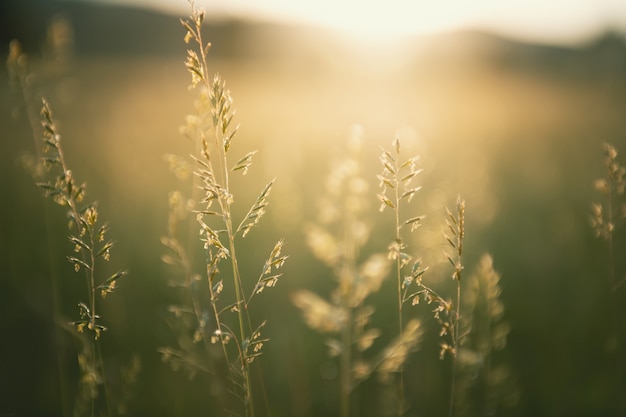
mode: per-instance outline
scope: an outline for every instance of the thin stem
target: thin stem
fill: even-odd
[[[622,281],[616,284],[614,244],[613,237],[614,229],[610,229],[607,234],[607,249],[609,272],[609,286],[611,301],[611,306],[612,326],[616,338],[618,333],[618,326],[619,318],[617,314],[617,309],[618,301],[616,293],[617,288],[625,281]],[[609,225],[614,225],[614,192],[613,194],[615,184],[612,176],[609,172],[608,180],[607,195],[607,219]],[[615,366],[617,377],[617,387],[623,385],[619,377],[622,371],[622,359],[618,348],[615,354]],[[624,416],[625,409],[623,396],[618,391],[617,410],[620,417]]]
[[[457,374],[457,358],[460,345],[459,334],[460,323],[461,317],[460,313],[461,293],[461,283],[463,267],[462,259],[463,249],[463,242],[465,234],[465,201],[458,197],[457,200],[457,217],[448,211],[448,218],[447,222],[450,230],[454,233],[456,240],[454,244],[449,237],[446,236],[447,240],[456,251],[456,259],[453,263],[455,269],[453,274],[453,278],[457,284],[457,295],[451,339],[452,339],[452,372],[450,392],[449,412],[448,413],[449,417],[453,417]]]
[[[252,332],[245,295],[243,290],[236,252],[235,237],[233,229],[230,207],[231,202],[228,171],[228,165],[224,143],[224,138],[220,131],[219,124],[214,124],[214,131],[215,149],[218,154],[218,180],[222,185],[224,191],[218,198],[223,220],[225,224],[229,242],[229,256],[231,261],[239,327],[240,344],[246,340],[246,326],[251,334]],[[254,416],[254,411],[248,363],[244,349],[240,351],[241,370],[243,375],[245,392],[246,414],[250,417]],[[209,79],[206,48],[203,41],[201,27],[194,18],[196,25],[195,32],[200,54],[200,62],[203,82],[208,91],[212,90],[213,85]],[[219,314],[214,304],[213,310],[217,320],[219,330]],[[194,14],[193,6],[192,2],[192,9]]]
[[[344,225],[343,230],[344,238],[342,239],[344,246],[343,250],[345,258],[341,267],[344,270],[339,272],[341,291],[342,296],[341,299],[342,307],[346,314],[345,324],[342,333],[342,342],[343,348],[341,353],[340,372],[340,401],[341,411],[340,415],[343,417],[349,417],[351,413],[351,394],[353,386],[352,375],[352,364],[353,322],[354,308],[351,300],[353,289],[355,275],[356,277],[355,265],[359,248],[352,232],[355,228],[356,220],[348,210],[348,214],[343,223]]]
[[[248,328],[248,332],[252,333],[246,298],[244,292],[236,253],[235,236],[230,208],[230,191],[228,169],[228,163],[223,143],[224,139],[219,131],[219,126],[215,125],[214,130],[215,146],[219,156],[218,161],[219,167],[218,172],[220,176],[226,195],[221,195],[219,201],[229,241],[229,248],[237,307],[239,333],[241,344],[246,340],[246,327]],[[244,350],[240,356],[242,374],[244,379],[246,411],[248,417],[254,417],[254,410],[249,369],[249,365]],[[201,47],[201,52],[203,67],[206,68],[206,56],[204,52],[204,48]],[[202,45],[200,31],[198,31],[200,45]],[[212,88],[207,77],[207,87]]]
[[[92,313],[91,320],[91,325],[95,331],[96,309],[96,295],[95,274],[94,269],[95,271],[94,241],[93,236],[91,231],[89,232],[90,242],[90,248],[89,252],[90,258],[91,264],[90,262],[91,267],[89,271],[89,279],[90,285],[89,285],[91,309]]]
[[[352,342],[351,334],[352,330],[351,326],[352,316],[352,308],[346,308],[346,325],[343,330],[342,340],[343,346],[341,354],[341,363],[340,367],[341,371],[340,382],[341,386],[340,388],[341,394],[340,415],[343,417],[350,417],[350,407],[351,387],[352,383],[351,378],[351,348]]]
[[[91,343],[97,353],[97,358],[99,366],[100,371],[104,379],[105,372],[104,365],[104,360],[102,355],[102,351],[99,340],[95,340]],[[107,409],[107,414],[112,417],[113,415],[111,404],[111,397],[109,388],[108,384],[103,384],[103,388],[105,397],[105,401]]]
[[[252,333],[246,298],[243,289],[236,252],[235,237],[230,208],[230,194],[228,168],[228,164],[225,150],[223,144],[223,139],[219,132],[218,126],[215,126],[215,145],[219,155],[218,159],[219,163],[219,172],[226,195],[220,195],[219,202],[226,227],[229,241],[229,247],[235,293],[236,298],[240,340],[243,343],[246,339],[246,327],[248,328],[248,332]],[[254,410],[249,369],[249,365],[244,351],[240,356],[242,375],[243,373],[246,401],[246,412],[249,417],[254,417]],[[203,52],[203,60],[205,59]]]
[[[248,314],[248,310],[247,306],[241,285],[240,276],[235,250],[234,236],[232,234],[232,224],[230,221],[227,225],[230,244],[231,258],[237,305],[238,305],[237,311],[239,322],[239,327],[241,342],[245,341],[245,330],[244,315],[242,309],[245,309],[245,313],[248,318],[247,323],[250,332],[252,331]],[[249,369],[249,365],[245,356],[245,350],[241,356],[241,360],[243,376],[244,377],[247,412],[249,417],[254,417],[254,412],[253,399],[251,389],[251,385]]]
[[[401,258],[399,255],[396,260],[397,289],[398,313],[398,317],[399,335],[402,336],[403,332],[403,305],[402,288],[401,265]],[[395,193],[396,209],[394,210],[395,214],[396,242],[401,242],[400,225],[399,205],[400,201],[397,187],[396,186]]]
[[[455,322],[453,332],[453,350],[454,348],[452,359],[452,375],[450,395],[449,410],[448,417],[452,417],[454,413],[454,406],[456,385],[457,369],[457,361],[459,342],[460,309],[461,291],[461,287],[460,280],[457,280],[457,295],[455,315]]]
[[[400,197],[399,190],[400,186],[399,175],[399,164],[398,159],[400,155],[397,153],[395,161],[395,185],[394,189],[395,203],[395,226],[396,234],[395,238],[399,245],[401,245],[402,239],[401,235],[400,214]],[[397,288],[398,306],[398,319],[399,337],[402,339],[404,333],[403,316],[403,302],[402,279],[401,269],[402,267],[402,261],[401,256],[397,256],[396,261]],[[398,375],[397,387],[398,401],[398,417],[401,417],[404,413],[405,407],[404,384],[404,365],[401,363]],[[400,246],[399,251],[403,250]]]
[[[399,191],[400,185],[399,174],[400,170],[399,163],[399,149],[398,138],[394,141],[396,152],[395,158],[389,158],[393,160],[393,172],[388,168],[393,177],[389,179],[389,184],[393,184],[393,195],[394,199],[393,204],[393,208],[395,224],[395,242],[398,246],[397,248],[396,265],[397,287],[398,319],[399,334],[402,336],[403,330],[403,324],[402,309],[403,305],[402,286],[401,272],[402,262],[401,254],[402,248],[402,242],[400,220],[400,195]]]
[[[486,284],[481,278],[478,281],[480,287],[479,291],[486,294],[485,300],[486,308],[486,337],[487,343],[484,355],[485,361],[481,389],[484,394],[481,403],[481,414],[486,415],[490,413],[497,415],[497,408],[498,404],[494,402],[493,410],[490,406],[487,395],[490,391],[489,382],[491,379],[491,367],[493,346],[492,327],[494,319],[493,304],[489,294],[489,284]]]

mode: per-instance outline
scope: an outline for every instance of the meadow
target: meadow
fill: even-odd
[[[207,55],[210,80],[219,71],[233,99],[234,125],[240,125],[232,144],[232,160],[258,149],[246,176],[232,174],[233,218],[242,218],[266,185],[275,178],[263,218],[237,246],[239,266],[251,289],[275,243],[285,239],[281,254],[287,256],[276,285],[255,297],[250,322],[267,322],[261,333],[267,340],[250,370],[256,416],[346,416],[340,361],[329,356],[325,337],[309,327],[293,299],[304,289],[330,301],[338,282],[335,266],[317,258],[309,243],[311,226],[319,223],[320,210],[329,205],[329,175],[348,160],[355,135],[359,137],[358,173],[360,218],[370,237],[357,247],[356,264],[379,252],[385,255],[395,236],[393,209],[379,212],[381,148],[392,153],[398,136],[402,160],[419,154],[418,190],[403,214],[424,217],[419,228],[403,237],[407,252],[428,267],[422,282],[456,304],[456,284],[447,257],[454,252],[443,234],[458,220],[457,197],[464,199],[463,284],[478,272],[484,254],[490,254],[499,277],[497,294],[508,329],[505,346],[490,353],[507,373],[499,393],[485,385],[469,399],[457,395],[455,415],[488,415],[489,396],[498,396],[498,416],[624,416],[625,372],[614,360],[624,356],[626,284],[611,290],[608,277],[614,269],[617,283],[626,273],[626,241],[619,211],[612,239],[614,258],[607,256],[607,241],[594,236],[591,205],[605,198],[593,185],[606,174],[604,143],[615,145],[618,163],[626,160],[626,83],[626,41],[615,34],[572,48],[528,44],[470,31],[390,44],[365,42],[311,29],[213,22],[207,17],[205,40],[214,44]],[[97,200],[99,216],[109,222],[107,237],[115,241],[109,268],[129,269],[113,294],[101,302],[100,313],[108,329],[99,339],[112,401],[124,405],[120,408],[97,402],[105,411],[85,415],[222,415],[208,375],[173,371],[163,359],[163,348],[179,344],[182,325],[173,320],[170,307],[180,302],[179,292],[169,285],[177,273],[162,261],[170,217],[169,196],[174,189],[193,195],[193,180],[180,181],[170,170],[167,155],[200,155],[199,147],[179,132],[199,93],[189,88],[184,29],[176,18],[154,18],[163,29],[133,22],[119,31],[134,39],[128,51],[106,43],[97,31],[69,13],[67,17],[74,26],[74,50],[63,68],[47,67],[38,47],[44,36],[25,43],[37,93],[47,96],[72,174],[87,184],[87,201]],[[0,70],[1,177],[0,248],[0,415],[73,415],[83,373],[77,361],[82,346],[66,324],[77,317],[77,303],[84,300],[83,281],[75,276],[65,210],[42,196],[26,166],[41,145],[41,133],[33,133],[23,99],[10,87],[8,69]],[[421,340],[400,368],[408,415],[448,415],[452,356],[440,357],[440,324],[431,313],[437,303],[404,304],[404,320],[420,319]],[[375,308],[368,324],[381,331],[364,354],[383,351],[398,333],[397,282],[391,272],[366,299]],[[350,416],[398,415],[392,384],[372,375],[349,391]],[[195,269],[203,273],[205,255],[194,214],[181,230]],[[169,34],[167,47],[141,51],[160,30]],[[41,101],[30,102],[39,111]]]

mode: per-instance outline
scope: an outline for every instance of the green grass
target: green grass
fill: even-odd
[[[601,210],[595,209],[595,229],[608,245],[596,244],[588,221],[593,179],[600,172],[599,143],[575,139],[600,120],[606,124],[598,141],[615,139],[621,131],[618,92],[609,105],[590,83],[581,85],[534,76],[479,72],[473,75],[486,90],[453,78],[438,88],[420,78],[405,78],[394,89],[383,73],[367,92],[381,101],[361,100],[357,81],[346,75],[313,75],[301,86],[278,66],[213,60],[201,31],[202,15],[195,10],[185,23],[191,50],[186,63],[129,59],[137,76],[127,82],[106,74],[97,60],[83,64],[93,72],[79,106],[67,106],[56,88],[38,89],[45,77],[30,78],[23,55],[14,50],[12,67],[26,118],[9,153],[13,163],[32,135],[40,146],[38,97],[44,89],[60,109],[55,119],[46,100],[43,115],[48,163],[61,170],[48,172],[43,190],[69,210],[69,218],[30,203],[35,192],[24,171],[3,166],[17,181],[4,184],[16,205],[6,207],[3,252],[11,255],[7,294],[20,295],[3,303],[7,311],[20,311],[16,320],[3,319],[4,330],[19,347],[5,346],[5,356],[22,358],[21,373],[9,363],[11,402],[0,412],[99,415],[158,413],[165,415],[528,415],[581,414],[620,415],[620,354],[623,344],[623,235],[619,223],[621,194],[618,155],[609,146],[603,190],[612,185]],[[112,218],[110,234],[116,237],[113,260],[133,271],[128,278],[104,262],[110,248],[99,217]],[[519,103],[542,103],[543,109],[505,114],[495,92]],[[307,93],[322,92],[315,100],[286,100],[276,79]],[[162,117],[146,109],[156,85],[168,103]],[[589,100],[615,112],[572,117]],[[343,136],[339,125],[354,115],[363,117],[365,126]],[[74,178],[86,178],[91,194],[99,196],[98,207],[80,201],[85,186]],[[191,71],[194,88],[186,92],[183,77],[158,78],[185,71]],[[414,122],[421,132],[406,128],[408,109],[424,112]],[[179,135],[172,109],[190,112]],[[93,108],[98,116],[88,129],[76,123]],[[459,193],[464,196],[453,212],[445,210]],[[387,152],[391,131],[400,127],[400,133]],[[19,158],[39,172],[35,158]],[[338,146],[335,137],[348,136],[347,146]],[[108,97],[115,106],[102,108],[101,97]],[[41,400],[29,405],[24,399],[27,393]],[[377,193],[385,212],[376,215]],[[551,140],[528,139],[537,131]],[[450,97],[471,105],[464,111]],[[531,120],[535,130],[524,130],[524,120]],[[40,329],[18,338],[22,329]],[[67,243],[66,220],[73,220]],[[41,385],[24,382],[36,375]],[[168,176],[162,155],[175,175]],[[55,139],[63,131],[63,148]],[[216,76],[218,67],[229,83]],[[248,69],[256,78],[242,75]]]
[[[14,84],[22,94],[35,141],[41,135],[41,144],[35,143],[39,160],[29,166],[37,184],[43,191],[45,196],[66,210],[69,231],[68,240],[72,249],[66,257],[75,273],[84,273],[83,295],[75,303],[79,310],[72,321],[64,322],[60,314],[59,297],[57,293],[60,277],[55,274],[51,276],[54,310],[54,322],[72,334],[78,346],[77,360],[80,371],[77,396],[74,406],[74,415],[111,413],[111,395],[99,339],[108,328],[103,323],[100,298],[104,299],[117,288],[119,281],[123,281],[129,270],[122,269],[110,274],[102,264],[109,262],[115,242],[107,237],[109,224],[98,219],[97,201],[85,203],[86,185],[77,180],[66,159],[59,131],[53,118],[50,104],[43,97],[38,127],[35,118],[34,104],[29,78],[33,77],[26,65],[26,58],[17,42],[12,42],[8,62]],[[63,387],[61,394],[65,401],[65,380],[64,371],[60,372],[60,382]],[[46,223],[51,221],[46,211]],[[58,356],[59,366],[64,361]],[[125,404],[121,403],[117,406],[123,408]],[[46,224],[48,232],[50,227]]]

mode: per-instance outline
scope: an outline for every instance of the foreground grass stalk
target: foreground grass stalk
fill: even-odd
[[[235,232],[233,226],[231,210],[231,205],[233,198],[229,191],[230,187],[228,162],[226,153],[229,146],[229,142],[232,138],[231,132],[226,131],[233,115],[229,113],[230,98],[222,95],[227,92],[220,84],[219,78],[215,77],[213,86],[208,81],[208,76],[206,72],[203,77],[205,84],[213,93],[210,97],[212,105],[215,144],[213,149],[217,152],[219,183],[223,184],[224,193],[219,194],[218,201],[228,239],[229,258],[231,262],[232,274],[238,322],[239,340],[243,343],[246,339],[246,334],[252,332],[246,297],[243,291],[243,286],[237,258],[235,240]],[[247,406],[247,416],[254,416],[254,406],[251,391],[251,385],[249,368],[241,351],[241,371],[243,376],[245,397],[244,401]],[[201,48],[202,68],[206,70],[206,48]],[[203,45],[200,28],[197,27],[198,45]],[[207,161],[211,160],[207,151]]]
[[[445,253],[447,259],[454,269],[452,277],[456,284],[456,301],[446,299],[422,281],[423,272],[418,261],[414,264],[411,276],[419,289],[409,296],[413,305],[418,304],[421,296],[428,304],[435,303],[434,316],[440,325],[440,337],[445,338],[440,344],[440,359],[444,359],[447,353],[452,356],[451,379],[448,413],[450,417],[454,414],[456,385],[458,366],[458,354],[462,341],[468,334],[460,334],[461,322],[461,280],[464,267],[462,260],[463,250],[463,242],[465,235],[465,201],[458,196],[456,215],[446,208],[446,222],[448,231],[444,236],[448,244],[453,250],[453,255]]]
[[[43,159],[45,165],[58,168],[59,174],[54,180],[37,184],[45,190],[46,195],[60,205],[67,207],[70,220],[69,230],[75,229],[75,234],[69,235],[69,240],[74,246],[74,252],[79,253],[81,257],[67,256],[68,261],[73,265],[76,272],[85,271],[87,292],[89,303],[78,303],[80,319],[71,323],[80,334],[86,329],[93,331],[93,338],[89,343],[88,353],[79,356],[79,362],[84,373],[82,380],[85,385],[84,389],[90,392],[91,408],[95,410],[95,402],[98,395],[98,385],[103,384],[107,409],[110,415],[111,408],[107,385],[104,376],[104,363],[98,341],[101,335],[107,328],[100,324],[99,308],[96,299],[96,292],[100,292],[103,298],[116,289],[118,280],[126,276],[128,272],[124,270],[119,271],[99,283],[96,276],[97,264],[100,259],[106,261],[110,260],[110,252],[114,245],[113,241],[105,241],[105,235],[108,230],[108,224],[98,226],[98,214],[95,202],[79,209],[79,203],[83,201],[86,185],[77,185],[72,172],[68,167],[61,145],[61,138],[56,129],[48,102],[44,98],[42,109],[42,122],[46,153],[51,156]]]
[[[409,276],[406,281],[401,270],[411,261],[412,257],[405,252],[406,246],[403,240],[402,231],[405,227],[409,227],[411,232],[420,226],[424,216],[416,216],[403,221],[400,211],[405,200],[408,205],[421,186],[412,186],[413,181],[422,170],[417,168],[419,157],[412,157],[403,162],[400,159],[400,140],[397,135],[392,143],[393,153],[383,149],[380,159],[384,171],[378,176],[381,192],[378,196],[381,212],[386,208],[393,210],[395,223],[395,234],[393,243],[388,247],[388,258],[394,261],[397,291],[398,333],[401,339],[404,335],[404,305],[407,300],[408,289],[413,279]],[[397,384],[398,407],[397,408],[398,416],[403,416],[408,408],[405,398],[404,375],[404,366],[401,365],[398,373]],[[392,197],[387,197],[388,192]]]
[[[103,298],[115,290],[118,281],[127,275],[127,270],[121,270],[105,279],[100,278],[101,269],[98,264],[101,260],[108,261],[115,242],[105,240],[105,235],[108,230],[108,224],[98,226],[98,214],[95,203],[79,206],[84,200],[86,184],[78,185],[71,170],[69,169],[61,143],[61,137],[54,123],[49,103],[42,98],[41,120],[44,150],[38,154],[42,155],[40,165],[34,170],[35,176],[41,176],[42,180],[36,184],[43,189],[46,196],[50,198],[56,203],[67,208],[68,212],[70,234],[69,239],[77,256],[67,256],[67,260],[72,264],[76,273],[84,269],[86,279],[87,303],[82,302],[78,303],[79,319],[69,324],[80,334],[86,329],[92,332],[93,337],[84,342],[79,335],[74,334],[82,346],[82,351],[78,353],[78,362],[81,370],[80,395],[76,402],[75,413],[80,414],[88,408],[94,416],[97,408],[96,401],[102,388],[106,412],[111,415],[111,400],[104,370],[104,364],[98,340],[106,328],[100,324],[99,308],[95,293],[100,292]],[[53,302],[59,301],[56,293],[57,282],[53,281]],[[44,176],[44,170],[52,174]],[[56,312],[59,305],[55,305]]]
[[[120,270],[106,279],[102,278],[101,268],[98,264],[101,260],[108,261],[115,242],[104,240],[109,225],[98,226],[98,215],[96,202],[81,206],[85,195],[85,184],[79,185],[68,165],[61,143],[61,137],[53,120],[50,104],[45,98],[37,99],[33,82],[34,75],[27,68],[26,59],[17,40],[10,43],[10,51],[7,63],[11,82],[21,94],[35,143],[36,161],[31,164],[32,171],[44,193],[56,203],[67,208],[70,234],[69,239],[77,256],[68,256],[67,260],[73,265],[75,271],[84,270],[86,279],[87,301],[78,303],[79,319],[69,324],[81,334],[86,328],[92,332],[93,338],[84,338],[74,333],[81,349],[78,355],[78,362],[81,372],[79,387],[80,395],[75,403],[74,414],[82,414],[89,408],[93,416],[99,408],[95,402],[101,389],[104,394],[105,410],[97,412],[111,414],[111,398],[104,370],[104,362],[98,339],[106,328],[99,323],[99,306],[95,293],[100,292],[103,298],[116,288],[118,280],[126,276],[127,270]],[[71,42],[71,30],[64,19],[55,19],[48,29],[48,58],[58,63],[66,60],[67,44]],[[57,350],[63,411],[67,414],[65,366]],[[51,277],[53,306],[55,317],[60,322],[60,312],[57,275],[54,270]],[[41,103],[40,119],[36,116],[35,103],[38,99]],[[49,213],[45,208],[46,228],[50,231]],[[37,139],[43,137],[43,149]]]
[[[458,355],[461,339],[460,332],[461,314],[460,316],[461,294],[461,284],[462,272],[464,268],[462,261],[463,249],[463,241],[465,234],[465,201],[459,197],[457,200],[457,211],[456,215],[447,210],[447,225],[449,230],[453,236],[445,235],[446,239],[455,252],[454,259],[449,255],[446,255],[454,270],[452,277],[456,284],[456,300],[454,314],[450,323],[451,325],[451,345],[444,345],[443,348],[451,353],[452,357],[452,372],[450,392],[449,410],[448,415],[452,417],[454,413],[456,385],[458,370]]]
[[[230,93],[220,75],[209,76],[207,57],[211,43],[205,43],[202,36],[204,13],[196,9],[191,0],[191,17],[180,21],[186,30],[185,43],[192,41],[196,49],[189,49],[185,64],[191,75],[191,89],[197,89],[196,113],[189,116],[182,132],[197,145],[198,152],[192,156],[193,172],[201,192],[200,201],[182,205],[176,202],[169,212],[173,225],[185,216],[176,216],[177,207],[182,207],[180,213],[194,213],[200,230],[200,238],[204,246],[208,304],[197,292],[203,290],[194,284],[202,279],[192,273],[185,250],[177,237],[175,228],[171,228],[163,242],[172,253],[164,257],[165,262],[183,267],[187,290],[193,306],[175,306],[170,309],[181,318],[190,310],[194,318],[193,340],[181,339],[179,349],[165,348],[160,351],[176,370],[182,364],[192,375],[198,371],[207,372],[214,377],[224,362],[227,369],[226,384],[213,384],[218,390],[230,392],[230,400],[220,399],[231,406],[222,409],[225,413],[255,416],[255,408],[250,366],[261,353],[264,343],[269,340],[260,336],[266,322],[253,323],[248,307],[256,295],[275,285],[282,274],[276,272],[288,257],[281,255],[283,241],[279,240],[273,248],[254,287],[243,280],[237,251],[239,239],[243,239],[264,215],[274,180],[266,185],[240,221],[234,221],[232,206],[235,200],[229,177],[235,172],[245,175],[252,164],[252,159],[256,151],[249,152],[234,163],[230,162],[231,145],[239,127],[232,124],[234,113]],[[226,282],[221,277],[220,263],[229,258],[229,270],[232,293],[223,293]],[[208,364],[199,364],[193,348],[193,343],[204,342]],[[221,345],[221,359],[214,354],[212,345]],[[176,171],[176,166],[185,164],[172,157]],[[180,194],[176,194],[175,200],[180,200]]]

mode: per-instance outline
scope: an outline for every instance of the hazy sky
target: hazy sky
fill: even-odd
[[[496,30],[503,33],[536,41],[572,43],[598,33],[608,26],[626,31],[626,0],[383,0],[196,0],[197,4],[209,12],[246,17],[257,17],[294,23],[304,23],[329,26],[349,31],[359,36],[372,36],[379,37],[407,33],[421,33],[468,27],[481,27]],[[164,7],[179,11],[189,9],[186,0],[132,0],[138,3],[154,6],[159,2]],[[127,4],[130,0],[107,0]]]

